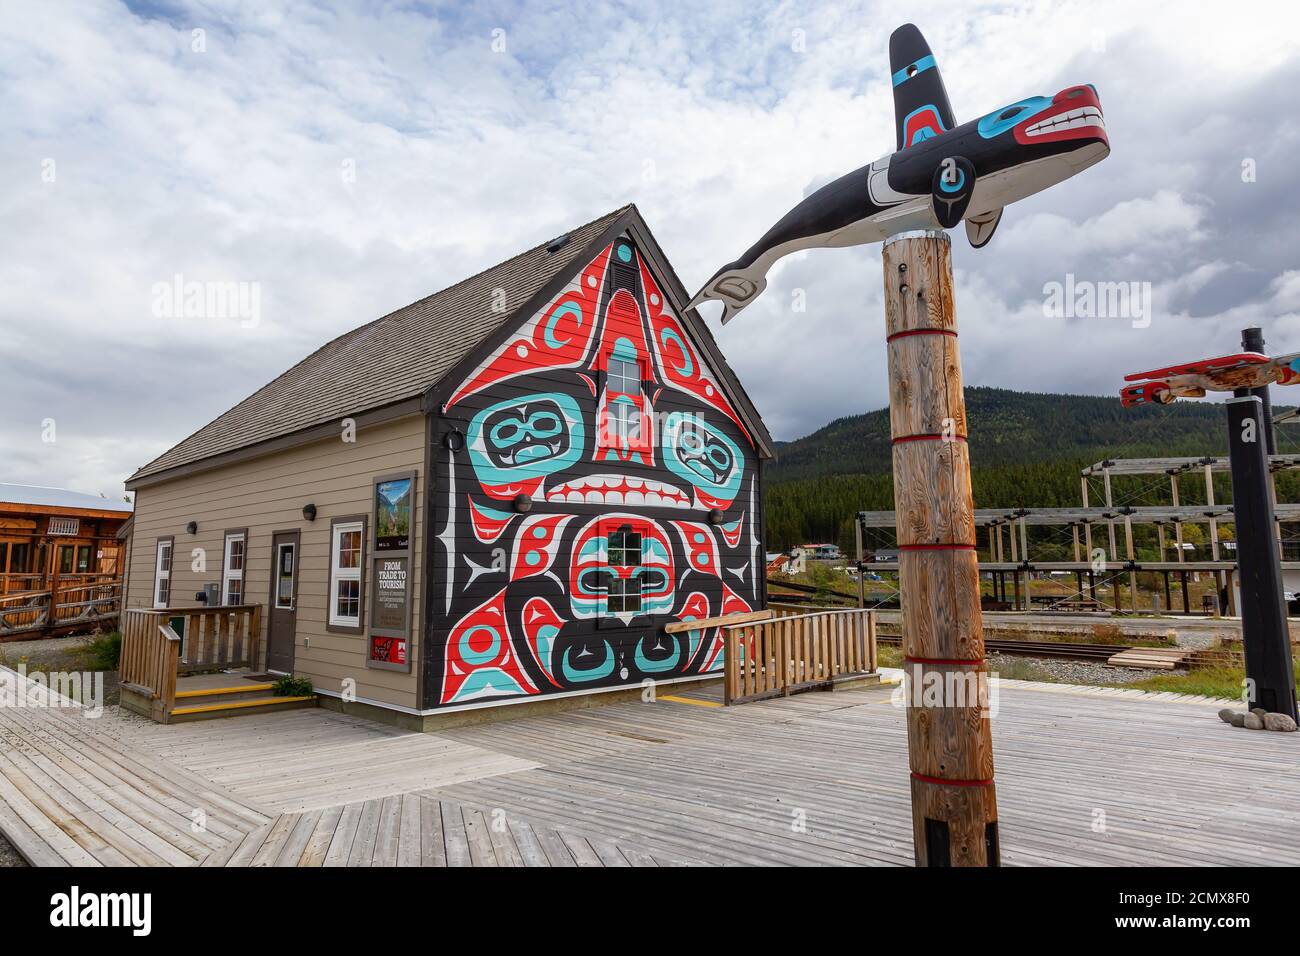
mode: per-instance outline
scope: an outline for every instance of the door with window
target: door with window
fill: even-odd
[[[296,608],[299,548],[299,531],[274,533],[272,540],[272,561],[267,642],[267,670],[288,674],[293,672],[296,635]]]

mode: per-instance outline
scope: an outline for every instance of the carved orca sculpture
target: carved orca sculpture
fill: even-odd
[[[956,126],[936,61],[918,28],[906,23],[889,38],[897,131],[897,151],[827,184],[801,201],[737,260],[720,269],[693,298],[691,306],[710,300],[722,301],[724,325],[763,291],[769,269],[781,257],[803,249],[868,244],[908,230],[956,227],[964,218],[970,243],[977,248],[987,244],[998,224],[1005,206],[1065,180],[1107,157],[1110,150],[1097,90],[1091,85],[1069,87],[1050,97],[1034,95],[964,124]]]

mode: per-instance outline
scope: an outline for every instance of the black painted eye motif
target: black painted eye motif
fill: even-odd
[[[1023,107],[1015,106],[1005,110],[998,116],[999,120],[1007,120],[1017,115],[1023,111]]]

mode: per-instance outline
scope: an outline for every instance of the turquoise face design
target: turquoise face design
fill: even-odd
[[[995,138],[1046,109],[1052,105],[1052,99],[1044,96],[1034,96],[1010,105],[987,115],[979,120],[977,128],[981,137],[985,139]]]
[[[738,495],[741,486],[744,458],[738,446],[722,432],[709,426],[698,413],[673,412],[665,419],[661,445],[664,462],[672,473],[690,484],[695,490],[699,505],[706,508],[727,509]]]
[[[476,475],[485,491],[494,497],[512,497],[520,492],[533,493],[544,477],[569,468],[582,457],[585,446],[585,431],[577,401],[568,395],[552,391],[499,402],[480,411],[469,424],[466,444]]]

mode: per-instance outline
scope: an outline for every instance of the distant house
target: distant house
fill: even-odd
[[[760,468],[773,446],[765,428],[636,208],[630,205],[336,339],[138,471],[126,483],[137,495],[128,601],[134,608],[193,607],[199,599],[265,609],[265,668],[310,679],[318,693],[415,720],[449,711],[570,697],[715,674],[723,665],[716,630],[665,634],[662,626],[765,606]]]
[[[834,544],[805,544],[793,549],[795,556],[810,560],[820,560],[827,561],[842,560],[844,556],[840,548]]]
[[[802,573],[806,570],[806,560],[801,554],[768,553],[767,558],[767,574],[781,573],[792,575]]]
[[[123,550],[116,534],[132,515],[132,503],[56,488],[0,483],[0,636],[29,635],[69,629],[111,619],[116,613],[123,570]]]

